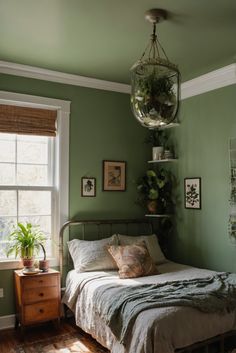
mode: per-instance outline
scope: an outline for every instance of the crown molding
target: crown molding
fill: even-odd
[[[130,85],[114,82],[96,79],[77,75],[69,74],[51,70],[8,62],[4,61],[0,61],[0,73],[1,73],[31,78],[72,85],[117,92],[129,94],[131,90]],[[181,83],[181,99],[182,100],[226,86],[236,84],[236,63],[235,63],[213,71],[188,81]]]
[[[211,91],[220,88],[231,85],[236,84],[236,62],[227,66],[221,68],[200,76],[191,80],[185,82],[181,84],[181,100]]]
[[[60,83],[97,89],[117,92],[124,93],[130,93],[130,85],[114,82],[97,79],[78,75],[70,74],[52,70],[49,70],[41,68],[9,62],[4,61],[0,61],[0,73],[13,75],[42,80]]]

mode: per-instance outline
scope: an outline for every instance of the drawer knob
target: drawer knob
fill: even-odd
[[[39,309],[40,314],[41,313],[44,313],[44,310],[43,309]]]
[[[39,293],[39,296],[42,297],[44,296],[44,293]]]
[[[43,280],[39,280],[39,283],[43,283]]]

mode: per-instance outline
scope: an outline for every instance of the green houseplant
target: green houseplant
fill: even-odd
[[[144,111],[149,112],[150,117],[158,115],[162,122],[165,123],[171,118],[176,107],[176,96],[174,92],[174,83],[171,77],[169,77],[166,75],[161,76],[157,76],[155,71],[148,75],[144,80],[142,76],[138,80],[137,78],[136,88],[133,96],[131,102],[135,107],[137,111]]]
[[[144,176],[139,179],[137,189],[139,194],[138,203],[148,209],[149,213],[155,214],[156,213],[171,213],[173,209],[173,206],[171,194],[172,185],[171,176],[170,172],[163,169],[156,171],[150,169],[146,171]]]
[[[38,226],[35,226],[30,223],[26,223],[26,225],[22,224],[23,223],[18,222],[9,236],[9,241],[10,241],[9,245],[7,249],[7,256],[13,253],[15,254],[15,257],[20,256],[23,262],[24,269],[23,271],[27,272],[32,272],[35,270],[33,265],[34,263],[34,255],[38,253],[41,247],[44,253],[44,259],[46,254],[44,244],[46,240],[46,236],[44,234],[39,228]]]
[[[167,138],[165,131],[156,129],[150,129],[149,128],[148,133],[145,139],[145,143],[149,144],[153,147],[163,146],[164,148]]]
[[[167,137],[164,131],[162,130],[154,129],[150,129],[152,130],[148,130],[148,134],[145,140],[145,141],[147,144],[151,144],[152,148],[152,159],[154,160],[158,160],[163,158],[164,149],[165,147],[165,143],[167,139]]]

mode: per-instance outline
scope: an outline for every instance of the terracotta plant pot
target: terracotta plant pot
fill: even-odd
[[[34,261],[35,261],[33,257],[31,258],[22,258],[22,262],[24,267],[22,271],[24,274],[35,273]]]
[[[39,270],[41,270],[43,272],[48,272],[49,266],[49,260],[40,260],[39,263]]]
[[[148,201],[147,202],[147,208],[150,214],[154,214],[157,213],[157,200],[150,200]]]
[[[34,258],[23,258],[22,261],[24,267],[27,268],[33,268],[34,264]]]

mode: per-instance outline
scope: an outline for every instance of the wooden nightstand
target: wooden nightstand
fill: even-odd
[[[36,275],[24,275],[21,270],[14,271],[16,306],[16,317],[15,327],[16,329],[20,323],[22,329],[25,325],[26,326],[51,320],[57,320],[58,325],[60,321],[60,272],[50,269],[48,272],[35,274]]]

